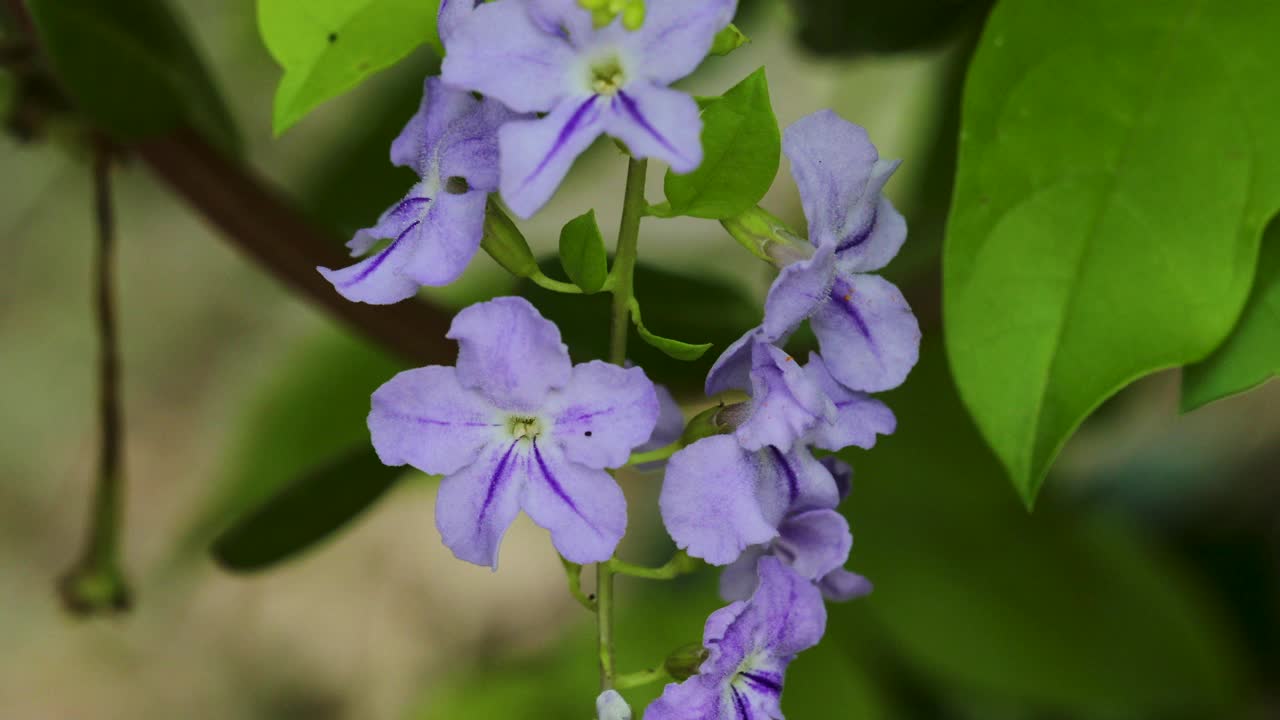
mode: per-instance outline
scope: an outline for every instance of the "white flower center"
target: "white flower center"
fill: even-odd
[[[588,82],[593,92],[599,95],[612,96],[617,94],[626,83],[626,74],[620,59],[615,56],[607,56],[590,64]]]
[[[543,427],[542,423],[538,418],[530,416],[510,416],[507,421],[507,428],[512,438],[516,440],[527,439],[531,441],[537,439],[539,435],[543,432]]]

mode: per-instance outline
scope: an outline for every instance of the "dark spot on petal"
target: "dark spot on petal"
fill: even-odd
[[[470,191],[469,184],[465,178],[458,176],[454,176],[447,179],[445,186],[446,192],[453,195],[459,195],[464,194]]]
[[[484,97],[481,93],[473,91],[472,90],[471,94],[474,99],[478,101],[483,101]]]
[[[330,33],[327,37],[328,42],[332,44],[336,42],[338,38],[338,33]]]
[[[592,431],[587,431],[583,434],[587,437],[592,437],[593,434]]]

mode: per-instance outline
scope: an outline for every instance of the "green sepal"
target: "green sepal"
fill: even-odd
[[[512,220],[492,199],[488,206],[484,226],[484,234],[481,246],[495,261],[514,276],[527,279],[541,272],[526,239]]]
[[[587,294],[597,293],[604,287],[608,277],[607,249],[593,210],[568,222],[561,231],[559,245],[560,260],[562,267],[570,279]]]
[[[730,235],[755,256],[767,262],[776,264],[779,249],[784,252],[788,248],[803,250],[810,249],[807,242],[781,220],[758,206],[756,206],[735,217],[721,220],[721,224]]]
[[[715,37],[709,55],[720,56],[726,56],[751,41],[735,24],[730,24],[719,32]]]

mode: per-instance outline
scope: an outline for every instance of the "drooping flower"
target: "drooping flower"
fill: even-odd
[[[728,424],[737,426],[733,434],[704,438],[677,452],[670,460],[660,496],[660,508],[666,528],[679,548],[714,565],[732,564],[748,547],[770,543],[779,537],[784,520],[791,514],[837,507],[840,489],[830,470],[812,456],[810,445],[834,452],[852,446],[870,449],[879,435],[893,433],[897,423],[891,411],[877,399],[851,391],[833,380],[822,358],[814,353],[804,368],[756,334],[747,336],[748,352],[735,345],[720,360],[707,380],[709,393],[731,388],[754,389],[751,401],[721,411]],[[749,367],[743,357],[752,357]],[[823,408],[813,413],[808,407]]]
[[[659,699],[649,706],[644,715],[645,720],[782,720],[781,697],[786,669],[797,654],[816,645],[825,631],[826,611],[819,590],[771,556],[759,561],[759,585],[748,602],[738,601],[713,613],[707,621],[704,632],[704,645],[709,653],[698,674],[679,684],[669,684]]]
[[[899,386],[917,361],[920,338],[919,325],[901,292],[891,283],[874,273],[896,256],[906,238],[906,222],[880,191],[900,163],[881,160],[864,129],[827,110],[802,119],[785,130],[783,146],[800,192],[809,226],[810,246],[778,247],[777,260],[784,266],[768,296],[762,332],[769,342],[781,342],[808,318],[835,380],[852,389],[874,393]]]
[[[789,513],[780,524],[778,537],[769,543],[749,548],[735,562],[724,568],[720,578],[720,594],[726,600],[743,600],[750,597],[757,584],[757,566],[764,557],[776,557],[799,575],[816,584],[826,599],[834,601],[845,601],[868,594],[872,588],[871,583],[862,576],[844,569],[853,541],[847,520],[836,511],[823,508]],[[847,496],[850,485],[851,467],[832,456],[821,461],[834,476],[842,500]]]
[[[692,98],[667,86],[692,72],[707,55],[717,32],[731,22],[738,0],[648,0],[645,24],[637,31],[626,30],[620,17],[604,28],[594,27],[591,13],[574,0],[499,0],[481,5],[449,34],[442,73],[447,83],[492,97],[519,111],[546,114],[538,119],[508,124],[501,130],[501,195],[509,207],[520,217],[532,216],[550,199],[576,158],[603,133],[623,141],[634,156],[660,158],[681,174],[693,171],[702,163],[701,122],[698,106]]]
[[[633,714],[629,705],[617,690],[610,689],[600,694],[597,699],[597,711],[596,720],[632,720]]]
[[[496,567],[501,538],[521,509],[537,524],[550,531],[554,547],[571,562],[585,564],[609,559],[624,532],[627,518],[624,495],[605,469],[623,466],[634,449],[650,438],[660,411],[654,387],[640,368],[626,369],[598,361],[572,366],[558,329],[521,298],[508,297],[474,305],[457,314],[448,336],[460,345],[457,367],[434,366],[403,372],[374,392],[369,420],[374,446],[385,465],[411,465],[429,474],[444,475],[436,503],[436,523],[446,545],[463,561]]]
[[[518,116],[496,101],[477,99],[470,93],[448,87],[437,78],[427,78],[421,107],[391,146],[392,164],[412,168],[421,179],[400,202],[383,214],[376,225],[359,231],[348,244],[354,256],[366,255],[383,239],[391,243],[353,266],[338,270],[318,268],[340,294],[351,300],[373,304],[392,304],[414,296],[421,286],[444,286],[459,277],[479,248],[482,240],[487,198],[498,186],[498,128]]]

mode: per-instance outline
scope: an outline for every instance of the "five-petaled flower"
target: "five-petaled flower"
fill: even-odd
[[[863,596],[871,592],[873,585],[865,578],[842,567],[848,558],[853,539],[846,519],[835,510],[822,508],[790,512],[780,524],[778,537],[769,543],[748,548],[735,562],[724,568],[720,578],[720,594],[726,600],[745,600],[751,596],[757,584],[758,564],[763,557],[776,557],[798,574],[816,584],[826,599],[839,602]],[[849,494],[852,468],[832,456],[821,461],[834,476],[842,500]]]
[[[817,645],[825,630],[826,611],[818,589],[771,556],[758,562],[759,583],[748,602],[738,601],[713,613],[707,621],[704,632],[704,645],[710,653],[697,674],[680,684],[668,685],[659,699],[649,706],[644,715],[645,720],[776,720],[782,718],[781,697],[786,669],[797,653]]]
[[[654,387],[640,368],[624,368],[596,361],[573,366],[557,329],[522,298],[508,297],[474,305],[457,314],[448,336],[460,346],[457,367],[432,366],[401,373],[374,393],[369,425],[378,455],[386,465],[411,465],[427,473],[444,475],[437,498],[436,521],[445,543],[461,560],[496,567],[501,538],[521,508],[540,526],[550,531],[554,546],[569,561],[586,564],[610,559],[626,528],[625,496],[605,469],[624,466],[633,450],[650,439],[660,411]]]
[[[538,119],[508,123],[500,132],[502,198],[517,215],[529,218],[551,198],[576,158],[600,135],[607,134],[625,143],[634,157],[657,157],[682,174],[695,170],[702,162],[700,108],[691,97],[666,86],[692,72],[708,54],[716,34],[732,20],[738,0],[648,0],[645,23],[638,31],[627,31],[619,18],[605,28],[594,27],[591,13],[574,0],[499,0],[480,5],[447,34],[443,78],[447,83],[492,97],[521,112],[546,114]]]
[[[517,116],[497,101],[477,99],[469,92],[450,88],[437,78],[427,78],[421,107],[391,146],[391,159],[395,165],[413,168],[421,179],[397,205],[386,211],[375,226],[359,231],[348,245],[355,257],[367,254],[382,240],[391,240],[390,244],[353,266],[340,270],[318,269],[348,300],[377,304],[393,304],[413,296],[421,286],[443,286],[457,279],[477,252],[482,241],[487,196],[498,188],[498,127]]]
[[[802,119],[785,130],[783,148],[790,161],[809,225],[810,246],[776,248],[778,261],[784,266],[768,295],[762,333],[768,342],[782,342],[808,318],[835,380],[854,390],[877,392],[900,386],[917,360],[921,334],[916,319],[902,294],[891,282],[871,273],[884,267],[899,251],[906,238],[906,222],[880,191],[900,163],[881,160],[864,129],[827,110]]]

